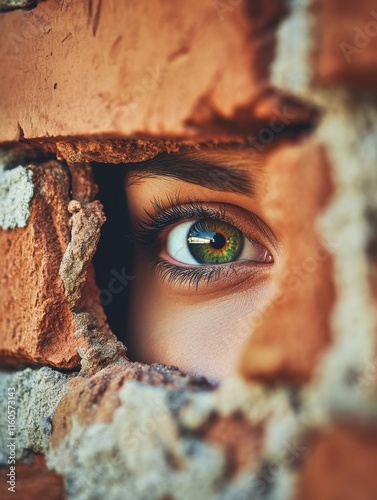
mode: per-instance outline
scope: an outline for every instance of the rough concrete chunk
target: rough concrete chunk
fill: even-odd
[[[8,170],[0,167],[0,227],[4,229],[12,229],[16,227],[25,227],[27,223],[30,213],[30,204],[34,191],[34,186],[32,180],[32,173],[21,166],[16,166],[18,167]]]

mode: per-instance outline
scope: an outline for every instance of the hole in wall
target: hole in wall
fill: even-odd
[[[245,199],[263,198],[263,192],[254,191],[260,170],[257,163],[252,175],[247,175],[250,157],[255,153],[252,142],[240,144],[228,144],[194,153],[161,153],[151,160],[130,164],[117,164],[93,163],[94,178],[99,187],[98,199],[102,202],[107,220],[104,224],[94,262],[101,300],[112,332],[129,348],[128,354],[131,360],[149,363],[161,362],[176,366],[190,374],[210,377],[215,381],[236,373],[237,365],[259,310],[270,301],[270,285],[275,279],[275,260],[280,258],[277,248],[279,243],[269,225],[269,216],[264,222],[263,213],[255,214],[255,201],[245,203]],[[248,267],[236,263],[240,254],[226,260],[222,269],[223,275],[209,273],[212,251],[201,259],[207,266],[200,266],[200,254],[196,266],[174,265],[174,258],[161,263],[159,278],[149,272],[148,263],[166,252],[167,239],[166,232],[160,249],[155,243],[162,231],[179,223],[211,218],[220,235],[228,221],[221,211],[211,212],[212,205],[221,206],[223,201],[233,222],[228,229],[236,247],[243,241],[236,231],[238,226],[244,238],[256,242],[253,247],[255,251],[247,262]],[[125,188],[125,176],[130,170],[145,179],[146,185],[143,196],[135,196],[135,204],[151,202],[165,191],[165,182],[153,184],[157,178],[169,178],[166,194],[177,193],[182,197],[172,200],[174,209],[155,203],[157,214],[140,238],[149,251],[141,253],[134,268],[133,242],[130,237],[130,223]],[[187,203],[197,186],[210,190],[200,194],[200,203],[211,205],[203,216],[202,205]],[[264,163],[278,145],[288,143],[285,136],[267,148],[261,159]],[[290,133],[289,138],[296,141],[303,133],[301,129],[297,134]],[[184,258],[191,264],[197,254],[193,254],[193,258],[184,254]],[[240,157],[246,168],[240,168],[236,162]],[[130,307],[133,288],[135,292],[132,312]],[[174,240],[173,253],[177,251],[178,243]],[[138,274],[134,282],[127,277],[133,278],[134,272]],[[129,199],[134,203],[132,188]],[[178,232],[177,240],[186,235]],[[127,328],[131,323],[133,336]],[[179,230],[188,230],[189,225]]]
[[[162,153],[151,160],[131,165],[96,163],[92,164],[94,179],[99,188],[98,198],[103,205],[107,220],[103,226],[99,243],[94,259],[97,283],[100,290],[100,298],[111,330],[127,347],[130,360],[150,363],[161,362],[175,365],[185,372],[195,375],[204,376],[215,382],[235,371],[246,333],[241,330],[238,341],[233,340],[229,318],[221,309],[228,310],[230,302],[236,303],[236,296],[227,299],[228,294],[245,279],[245,274],[230,273],[230,265],[222,268],[224,273],[229,272],[224,281],[209,280],[204,271],[199,272],[200,266],[175,266],[170,264],[170,283],[176,284],[175,293],[166,292],[166,303],[163,287],[149,287],[146,282],[135,290],[138,295],[133,300],[134,307],[141,306],[131,318],[131,294],[133,290],[133,281],[122,282],[122,277],[134,277],[134,257],[125,187],[125,176],[128,171],[144,171],[143,175],[150,178],[170,176],[168,188],[174,188],[178,194],[183,190],[181,183],[185,182],[185,197],[190,196],[197,186],[205,187],[212,193],[218,193],[213,199],[215,204],[221,204],[222,193],[228,193],[228,211],[234,214],[236,225],[249,214],[250,228],[260,247],[268,253],[267,247],[272,247],[272,233],[262,221],[256,223],[256,216],[251,211],[236,205],[243,196],[252,192],[253,186],[245,172],[230,161],[240,153],[236,146],[232,144],[220,149],[190,156]],[[179,211],[176,207],[173,217],[170,210],[160,208],[160,218],[163,213],[164,229],[180,221],[204,219],[199,203]],[[179,302],[177,298],[186,283],[191,284],[191,307],[187,307],[189,300]],[[147,197],[159,196],[165,188],[164,184],[146,187]],[[142,272],[149,259],[140,258],[138,262],[136,281],[150,276]],[[155,227],[160,228],[157,222],[145,241],[154,249]],[[221,299],[217,306],[212,299],[213,309],[208,309],[208,297],[212,293]],[[252,304],[254,299],[253,287],[249,286],[248,303]],[[224,218],[219,210],[211,217],[214,221]],[[245,328],[240,321],[243,312],[237,307],[240,329]],[[202,295],[198,297],[197,287],[202,283]],[[148,304],[153,307],[150,317],[146,318],[149,313]],[[127,328],[131,322],[133,330],[132,334]],[[228,158],[223,165],[220,158]],[[176,201],[178,207],[186,203]],[[202,269],[210,268],[210,261]],[[166,275],[161,274],[161,280],[166,279]],[[213,214],[208,207],[206,213]],[[202,202],[207,201],[204,193]],[[191,275],[185,270],[190,267]],[[242,245],[235,239],[235,245]],[[206,285],[214,285],[207,290]],[[265,230],[259,229],[262,223]],[[263,256],[260,263],[264,265]]]
[[[101,230],[101,237],[93,261],[96,274],[96,281],[100,291],[100,300],[105,312],[109,326],[118,339],[127,346],[129,338],[127,327],[127,321],[132,285],[132,280],[127,277],[132,276],[133,264],[133,246],[129,234],[129,222],[127,202],[124,189],[124,179],[126,168],[125,164],[116,165],[93,163],[92,167],[95,181],[99,189],[97,197],[101,202],[107,219]]]

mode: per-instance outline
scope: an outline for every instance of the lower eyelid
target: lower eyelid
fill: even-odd
[[[218,276],[221,272],[220,266],[197,266],[175,265],[163,258],[159,258],[154,267],[161,275],[162,279],[174,284],[178,283],[183,284],[194,284],[197,286],[204,280],[208,283],[216,276]]]
[[[185,288],[188,294],[194,288],[197,292],[200,285],[202,293],[218,292],[220,290],[229,290],[243,282],[252,280],[254,286],[266,276],[266,271],[272,264],[267,264],[253,263],[249,261],[240,261],[212,266],[197,266],[193,267],[187,266],[178,266],[167,261],[163,258],[158,258],[153,267],[161,275],[161,279],[173,287],[180,287],[180,294]]]

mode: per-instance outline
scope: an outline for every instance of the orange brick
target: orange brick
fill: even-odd
[[[297,500],[375,500],[377,496],[377,476],[375,470],[377,459],[377,433],[376,428],[359,428],[354,425],[341,424],[331,428],[314,438],[307,450],[306,458],[299,474]]]
[[[344,84],[355,87],[374,88],[377,84],[377,8],[375,0],[361,0],[357,2],[338,0],[317,0],[313,3],[316,16],[316,39],[314,63],[316,70],[316,77],[323,83],[331,85],[336,84]]]
[[[328,202],[332,189],[326,158],[322,147],[311,139],[298,146],[287,145],[280,148],[273,154],[265,167],[268,170],[264,211],[269,221],[274,221],[274,227],[287,227],[286,233],[279,235],[285,258],[276,276],[276,294],[266,308],[258,314],[249,318],[250,339],[247,344],[241,367],[243,373],[247,378],[265,380],[288,380],[301,382],[309,378],[320,353],[328,346],[331,340],[329,321],[334,298],[334,291],[331,255],[322,247],[320,235],[312,223]],[[292,233],[298,236],[292,238]]]
[[[252,110],[259,98],[269,89],[268,77],[275,46],[275,29],[285,12],[285,3],[280,0],[253,2],[185,0],[173,5],[159,0],[133,0],[126,2],[64,2],[53,0],[39,3],[36,9],[6,13],[0,17],[0,79],[2,83],[0,98],[0,142],[24,138],[82,136],[92,135],[101,139],[111,134],[115,137],[139,134],[162,137],[193,136],[196,128],[201,140],[215,129],[219,132],[223,125],[236,124],[236,115],[242,120],[251,120]]]
[[[69,214],[67,210],[69,187],[70,183],[68,174],[58,162],[52,161],[43,165],[30,165],[34,187],[34,194],[30,207],[30,216],[26,227],[16,227],[12,229],[0,229],[0,357],[2,364],[47,364],[62,368],[70,368],[78,365],[79,361],[76,342],[73,336],[73,318],[59,275],[59,266],[70,237]]]
[[[10,500],[16,498],[20,500],[46,499],[51,500],[65,500],[66,496],[64,482],[64,478],[48,469],[45,462],[45,458],[41,455],[35,455],[32,464],[20,463],[16,463],[16,493],[7,490],[7,475],[9,472],[9,466],[1,469],[0,474],[1,496],[2,500]]]

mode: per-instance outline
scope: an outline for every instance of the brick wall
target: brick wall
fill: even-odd
[[[124,499],[237,499],[374,500],[377,496],[375,466],[377,455],[376,395],[377,111],[375,93],[377,69],[377,10],[372,1],[308,0],[233,0],[165,2],[128,1],[121,5],[108,1],[68,2],[48,0],[29,10],[9,10],[0,14],[1,93],[0,98],[1,169],[0,174],[0,382],[1,404],[0,420],[1,498],[12,498],[9,458],[16,461],[16,498]],[[110,330],[99,300],[92,263],[104,218],[89,162],[119,163],[145,160],[163,151],[174,152],[232,141],[251,153],[266,146],[266,136],[274,148],[266,166],[273,172],[284,168],[280,183],[269,191],[270,217],[287,219],[300,238],[288,249],[285,265],[276,281],[280,291],[265,309],[245,323],[233,341],[247,340],[239,365],[239,377],[223,381],[216,389],[204,381],[164,366],[128,362],[125,347]],[[294,141],[282,140],[273,126],[277,119],[289,128],[305,127],[306,133]],[[7,402],[16,394],[16,433],[7,419]],[[291,199],[291,209],[284,212],[282,200]],[[0,11],[17,4],[0,1]]]

